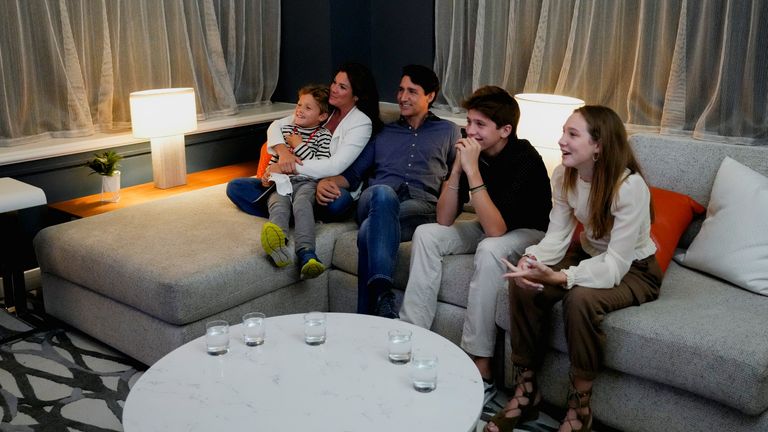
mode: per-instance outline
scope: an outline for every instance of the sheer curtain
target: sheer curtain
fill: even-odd
[[[240,109],[268,102],[277,84],[279,60],[280,0],[3,0],[0,9],[0,146],[11,146],[52,137],[75,137],[127,128],[130,124],[129,92],[138,90],[169,87],[194,87],[197,95],[198,113],[204,118],[235,113]]]
[[[503,1],[487,0],[435,0],[436,49],[435,68],[443,83],[442,103],[455,110],[474,88],[487,84],[499,85],[514,93],[528,92],[559,93],[580,98],[591,104],[604,104],[616,110],[633,131],[653,131],[751,145],[768,145],[768,41],[768,2],[759,0],[666,0],[662,1],[532,0]]]

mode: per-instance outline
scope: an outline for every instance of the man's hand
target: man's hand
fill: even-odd
[[[336,182],[329,178],[324,178],[318,182],[316,190],[316,200],[319,205],[325,206],[332,202],[341,196],[341,192],[340,188],[336,183]]]

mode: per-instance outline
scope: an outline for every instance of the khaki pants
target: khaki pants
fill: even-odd
[[[547,332],[552,306],[562,299],[565,331],[571,365],[571,371],[574,376],[588,380],[594,380],[603,363],[605,336],[600,327],[605,315],[612,311],[654,300],[658,297],[662,274],[654,255],[647,258],[633,262],[628,272],[616,287],[605,289],[599,289],[574,286],[570,291],[559,286],[547,285],[540,291],[519,288],[513,282],[509,282],[510,318],[510,336],[513,364],[537,370],[540,366],[547,348]],[[555,271],[572,266],[589,257],[580,247],[571,249],[562,261],[552,267]]]
[[[460,345],[466,352],[479,357],[492,357],[496,338],[495,312],[498,291],[507,287],[503,275],[507,270],[499,258],[506,258],[516,262],[527,247],[540,241],[544,233],[533,229],[517,229],[498,237],[486,237],[478,221],[458,221],[452,225],[425,224],[418,227],[413,237],[409,279],[400,312],[401,319],[427,329],[431,327],[437,311],[438,296],[442,278],[443,257],[447,255],[474,253],[474,272],[468,288],[467,306]]]

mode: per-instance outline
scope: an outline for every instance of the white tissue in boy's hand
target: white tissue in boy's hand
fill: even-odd
[[[271,173],[269,179],[275,183],[276,187],[277,193],[283,196],[286,196],[292,193],[292,187],[289,176],[285,174],[277,173]]]

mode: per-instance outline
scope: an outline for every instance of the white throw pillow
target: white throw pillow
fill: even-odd
[[[700,231],[694,239],[684,256],[682,262],[685,266],[705,272],[730,282],[749,291],[768,296],[768,178],[726,156],[721,164],[714,182],[707,211],[707,215]]]

